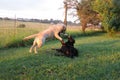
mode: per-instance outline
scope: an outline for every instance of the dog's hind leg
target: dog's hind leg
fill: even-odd
[[[34,48],[34,52],[37,53],[38,53],[37,50],[38,48],[42,47],[43,43],[44,45],[45,40],[43,40],[39,39],[38,41],[37,39],[36,46]]]
[[[33,49],[34,48],[36,47],[36,45],[32,45],[29,51],[31,54]]]
[[[37,50],[39,48],[43,45],[41,44],[37,44],[34,48],[34,52],[37,53],[38,53]]]
[[[35,49],[36,43],[35,39],[33,43],[33,44],[30,49],[29,52],[31,53],[33,49],[34,47]]]
[[[34,53],[37,54],[38,53],[37,50],[37,44],[34,48]]]

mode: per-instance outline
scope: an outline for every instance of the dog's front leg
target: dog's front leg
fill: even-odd
[[[56,33],[54,34],[55,38],[56,38],[61,41],[63,41],[61,37],[60,38],[59,33]]]

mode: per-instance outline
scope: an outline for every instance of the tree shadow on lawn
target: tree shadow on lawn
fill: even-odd
[[[8,43],[2,47],[0,47],[0,49],[9,48],[15,48],[24,47],[32,45],[34,39],[29,39],[31,40],[24,41],[21,39],[17,39],[15,40],[14,40]],[[91,32],[85,32],[87,33],[76,32],[78,33],[74,32],[70,33],[72,37],[73,36],[74,38],[78,37],[82,37],[93,36],[97,36],[102,35],[106,32],[97,31],[93,31]],[[56,40],[54,39],[49,39],[49,41]],[[65,38],[67,37],[63,36],[61,37]]]
[[[80,53],[85,54],[83,53],[97,54],[109,54],[116,53],[120,53],[120,48],[119,50],[120,46],[120,45],[117,44],[120,44],[120,40],[116,40],[112,41],[114,40],[110,41],[109,40],[100,42],[93,43],[89,43],[83,44],[85,43],[81,44],[79,45],[81,46],[77,45],[75,46],[80,46],[78,48],[80,52]]]
[[[84,33],[82,32],[73,32],[67,33],[73,36],[74,37],[86,37],[91,36],[89,37],[94,36],[100,36],[105,34],[107,32],[103,31],[89,31]]]

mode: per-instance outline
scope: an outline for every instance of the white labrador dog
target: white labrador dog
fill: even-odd
[[[31,53],[33,49],[35,54],[36,52],[37,54],[37,49],[41,47],[45,42],[46,38],[51,38],[55,37],[56,38],[62,42],[63,41],[61,37],[60,38],[60,33],[65,33],[66,30],[66,26],[63,24],[56,24],[58,25],[53,25],[51,26],[47,29],[43,31],[36,34],[34,34],[24,38],[23,40],[27,40],[33,38],[35,38],[33,44],[30,49],[29,52]]]

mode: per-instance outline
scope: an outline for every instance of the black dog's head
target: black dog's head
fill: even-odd
[[[78,52],[76,48],[74,48],[74,45],[75,41],[72,36],[68,36],[68,41],[64,43],[63,41],[62,43],[62,47],[60,48],[60,52],[64,54],[65,56],[73,58],[74,56],[78,56]]]
[[[68,46],[74,46],[75,41],[72,36],[68,35],[70,36],[67,36],[68,40],[67,42],[61,41],[62,46],[65,46],[63,45]]]
[[[72,36],[68,36],[68,41],[64,44],[67,46],[73,46],[74,47],[75,40],[74,40]]]

